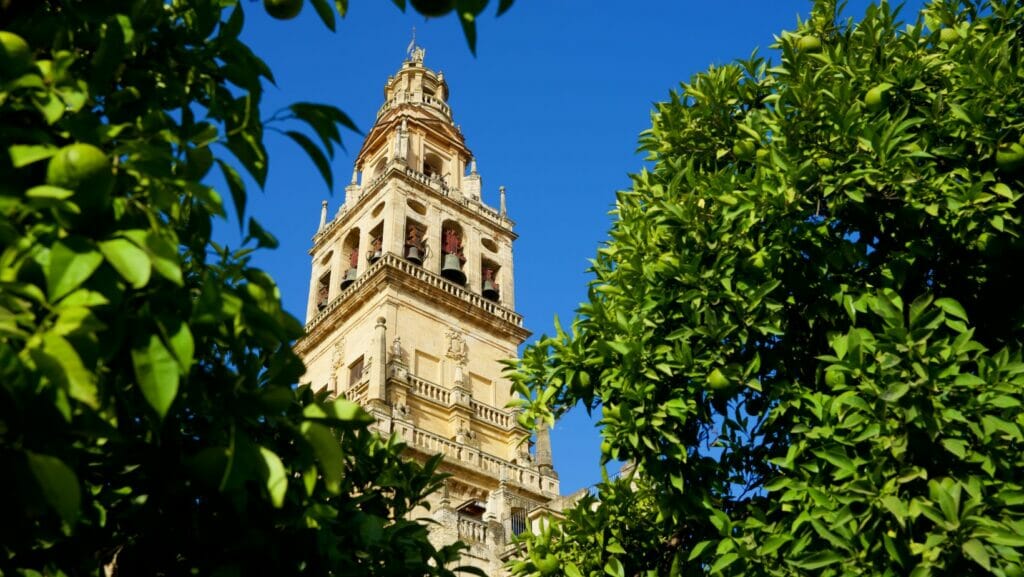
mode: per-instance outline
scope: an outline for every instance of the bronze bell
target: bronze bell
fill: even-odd
[[[493,301],[497,301],[499,297],[499,292],[498,288],[493,281],[489,279],[484,279],[482,286],[482,296],[488,299]]]
[[[367,254],[367,261],[372,264],[381,258],[382,254],[380,250],[375,250],[371,251]]]
[[[466,276],[462,269],[460,258],[458,254],[448,253],[444,255],[443,265],[441,271],[442,276],[458,284],[464,284],[466,280]]]
[[[409,244],[410,245],[406,245],[405,252],[405,258],[414,264],[421,265],[423,261],[423,254],[418,246]]]
[[[353,283],[354,283],[358,275],[357,269],[351,268],[346,271],[342,280],[340,284],[341,289],[344,290]]]

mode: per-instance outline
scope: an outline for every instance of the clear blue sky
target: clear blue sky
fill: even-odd
[[[246,0],[245,39],[273,70],[278,83],[265,96],[264,116],[293,101],[327,102],[340,107],[367,133],[382,102],[384,81],[400,67],[414,25],[419,44],[427,50],[425,65],[444,71],[451,90],[450,105],[484,176],[484,201],[496,207],[498,185],[507,186],[509,210],[520,238],[514,245],[517,307],[533,334],[551,333],[555,314],[567,322],[586,295],[587,263],[607,234],[615,191],[630,187],[628,175],[644,166],[636,147],[638,134],[649,126],[653,103],[667,98],[668,91],[707,67],[749,56],[755,48],[769,56],[773,34],[795,27],[797,19],[810,13],[810,0],[750,0],[617,2],[572,0],[520,0],[503,16],[495,19],[496,1],[480,19],[477,57],[471,56],[455,17],[427,20],[383,0],[351,0],[349,14],[332,34],[321,24],[309,3],[294,21],[278,22],[265,15],[259,3]],[[279,250],[259,253],[254,264],[269,271],[280,285],[286,309],[304,321],[310,262],[307,254],[319,217],[321,199],[329,199],[331,214],[337,209],[362,140],[358,134],[345,134],[346,149],[332,161],[339,185],[331,195],[311,163],[293,143],[272,133],[266,137],[272,163],[266,191],[250,193],[249,212],[282,241]],[[593,421],[578,409],[558,424],[553,435],[554,456],[564,494],[599,481],[599,437]],[[859,18],[868,2],[853,0],[845,13]],[[222,239],[231,239],[237,226],[222,227]],[[914,12],[904,12],[904,20],[914,20]]]

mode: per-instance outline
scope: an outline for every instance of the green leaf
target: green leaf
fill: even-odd
[[[166,332],[165,337],[178,364],[181,376],[187,376],[190,371],[194,358],[195,345],[192,333],[187,323],[179,319],[174,319],[174,321],[169,323],[165,326],[161,323]]]
[[[181,262],[176,246],[157,232],[151,231],[146,235],[145,242],[150,256],[152,268],[159,274],[179,287],[184,285],[181,269]]]
[[[991,571],[990,556],[982,543],[976,539],[971,539],[963,543],[962,548],[963,552],[986,570]]]
[[[567,576],[568,577],[584,577],[575,563],[570,562],[566,562],[563,568]]]
[[[55,242],[51,251],[46,273],[47,285],[47,291],[51,302],[55,302],[83,284],[103,262],[103,258],[100,252],[89,242],[79,237],[69,237]]]
[[[41,160],[49,158],[56,154],[59,149],[55,146],[51,145],[12,145],[8,150],[12,165],[16,168],[20,168]]]
[[[624,567],[615,556],[609,558],[604,567],[605,573],[611,577],[624,577],[625,575]]]
[[[42,350],[36,349],[29,351],[36,363],[41,364],[45,372],[56,378],[57,382],[66,387],[69,395],[73,398],[93,408],[99,408],[96,374],[85,366],[78,352],[70,343],[55,332],[48,332],[42,338]]]
[[[263,228],[254,218],[249,218],[249,233],[247,238],[251,238],[257,241],[257,247],[274,249],[278,247],[279,243],[277,239]]]
[[[962,306],[955,300],[951,298],[940,298],[935,301],[935,305],[942,309],[945,313],[952,315],[965,321],[968,320],[966,312]]]
[[[216,161],[222,172],[231,194],[240,229],[243,225],[247,199],[246,185],[236,170],[225,162],[218,158]]]
[[[66,523],[74,523],[78,517],[80,511],[81,497],[81,492],[78,478],[73,470],[57,457],[27,452],[29,466],[47,502],[60,516]]]
[[[792,564],[798,567],[809,570],[816,570],[829,565],[843,561],[845,557],[839,553],[834,551],[820,551],[807,556],[801,559],[791,561]]]
[[[715,541],[705,540],[707,541],[702,541],[696,544],[690,552],[687,560],[692,561],[700,557]]]
[[[332,401],[307,405],[302,412],[307,419],[321,421],[333,426],[360,427],[374,422],[374,417],[370,414],[357,403],[345,399],[339,398]]]
[[[167,413],[177,394],[179,383],[179,364],[157,334],[153,333],[145,337],[141,337],[132,348],[131,354],[136,377],[143,395],[148,403],[162,419]]]
[[[334,12],[327,0],[310,0],[318,15],[323,22],[332,32],[336,30]]]
[[[116,238],[111,240],[99,242],[99,248],[106,259],[121,276],[135,289],[141,288],[148,283],[151,273],[151,266],[149,257],[144,251],[128,240],[120,238]]]
[[[288,485],[288,481],[285,468],[281,460],[274,452],[267,448],[262,446],[259,448],[262,459],[261,473],[271,498],[272,503],[275,508],[282,508]]]
[[[295,131],[286,131],[285,133],[302,148],[313,162],[327,185],[329,191],[333,189],[333,177],[329,161],[322,151],[317,147],[315,143],[303,134]]]
[[[515,0],[499,0],[499,4],[497,14],[497,16],[500,16],[513,6]]]
[[[710,572],[711,574],[720,573],[739,558],[739,555],[735,552],[730,552],[718,557],[715,562],[711,567]]]
[[[338,440],[328,427],[320,423],[305,421],[301,426],[302,433],[313,449],[316,458],[320,465],[326,489],[331,493],[336,494],[340,493],[340,484],[344,471],[344,456]]]

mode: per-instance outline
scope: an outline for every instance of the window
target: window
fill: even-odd
[[[525,509],[520,507],[514,507],[511,509],[510,522],[510,528],[513,534],[517,536],[526,531],[527,524],[526,513]]]
[[[349,386],[353,387],[359,383],[363,375],[364,361],[362,356],[349,366]]]

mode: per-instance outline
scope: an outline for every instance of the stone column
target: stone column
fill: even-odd
[[[338,231],[336,228],[332,233],[336,239],[331,248],[333,252],[328,266],[331,273],[329,285],[329,302],[338,296],[341,291],[340,287],[343,271],[343,263],[347,262],[347,256],[341,254],[343,251],[343,240],[338,235]]]
[[[386,319],[379,317],[376,322],[372,347],[374,359],[370,368],[367,396],[370,406],[386,404],[386,394],[385,385],[386,381],[387,361]]]
[[[477,227],[468,225],[464,225],[463,240],[463,252],[466,259],[463,269],[467,277],[465,288],[476,294],[480,294],[482,289],[481,284],[481,232]]]
[[[543,422],[538,424],[535,451],[536,462],[541,476],[553,476],[557,477],[557,473],[553,469],[550,433],[547,423]]]

